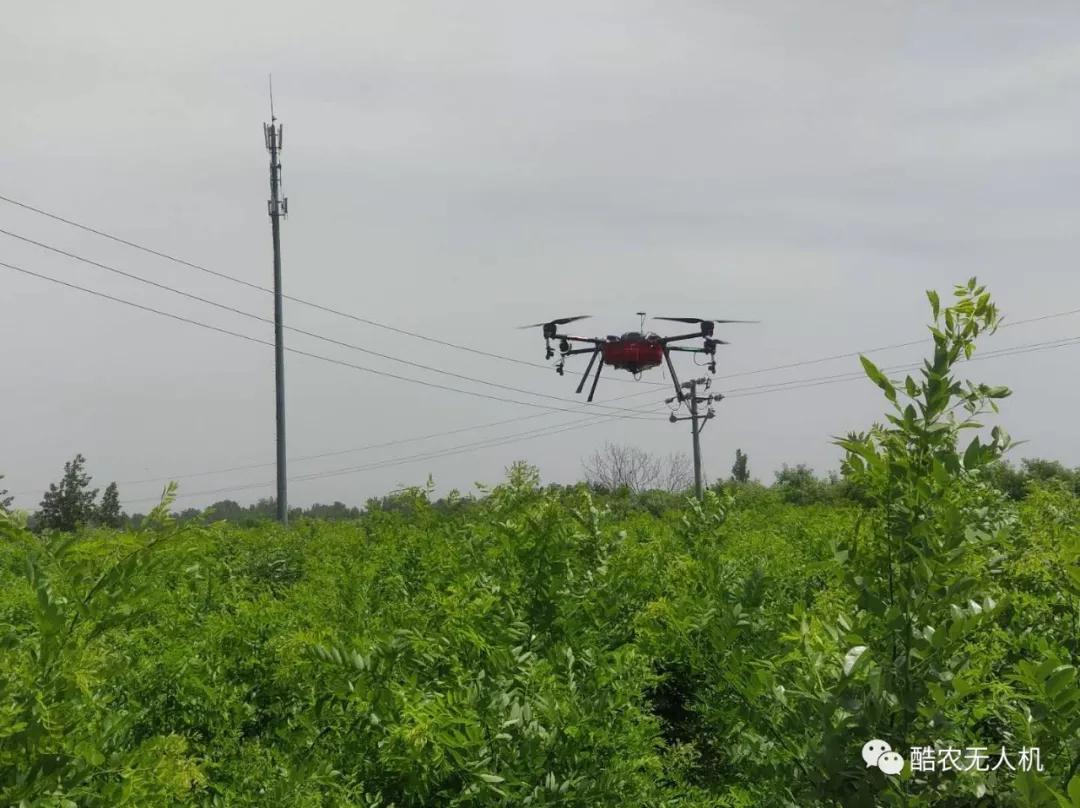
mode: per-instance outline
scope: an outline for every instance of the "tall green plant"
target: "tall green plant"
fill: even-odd
[[[1007,512],[1000,500],[982,482],[983,471],[1009,448],[1010,437],[998,426],[992,428],[987,442],[975,431],[984,428],[980,417],[997,410],[996,401],[1009,395],[1009,389],[962,381],[954,374],[957,363],[973,356],[978,336],[995,332],[1001,318],[987,291],[973,279],[956,289],[954,303],[943,310],[937,293],[928,292],[934,321],[930,329],[934,346],[932,359],[925,362],[918,380],[908,375],[901,384],[889,379],[866,357],[860,358],[867,375],[884,393],[893,410],[885,416],[888,423],[838,441],[847,453],[842,467],[844,474],[871,498],[874,530],[868,539],[849,548],[848,569],[866,621],[867,638],[877,642],[872,657],[880,662],[882,692],[895,707],[888,716],[888,731],[915,744],[926,741],[911,734],[930,697],[939,702],[955,691],[969,661],[959,650],[966,631],[995,606],[986,598],[990,576],[1000,559]]]
[[[805,753],[814,763],[811,787],[825,801],[879,800],[898,805],[968,804],[988,793],[1006,793],[1013,788],[1001,771],[948,778],[906,769],[902,778],[891,778],[860,760],[861,744],[880,737],[905,754],[913,747],[1001,747],[1018,737],[1007,727],[1011,691],[990,655],[976,647],[1000,612],[995,581],[1006,555],[1013,514],[1004,497],[985,482],[988,470],[1009,449],[1010,437],[997,425],[986,432],[983,417],[997,412],[997,401],[1011,394],[1007,388],[966,381],[957,376],[958,365],[974,356],[977,340],[996,331],[1002,318],[986,289],[973,279],[957,287],[948,307],[930,290],[932,354],[917,375],[894,381],[865,356],[860,359],[867,375],[889,402],[884,423],[836,441],[846,452],[841,471],[866,505],[861,528],[836,548],[843,603],[827,612],[797,609],[798,628],[788,636],[795,649],[776,663],[788,672],[791,732],[802,730]]]

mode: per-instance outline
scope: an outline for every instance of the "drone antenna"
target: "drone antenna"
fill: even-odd
[[[640,327],[641,333],[644,333],[645,329],[646,312],[640,311],[636,313],[641,319],[640,323]]]

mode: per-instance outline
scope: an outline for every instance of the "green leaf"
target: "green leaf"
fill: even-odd
[[[864,356],[860,356],[861,363],[867,375],[877,386],[883,390],[891,401],[895,403],[896,399],[896,391],[894,386],[890,380],[880,371],[874,363]]]
[[[1070,665],[1064,665],[1054,671],[1046,681],[1045,685],[1048,695],[1052,698],[1062,691],[1064,688],[1072,683],[1075,677],[1075,669]]]
[[[940,299],[938,293],[933,290],[927,290],[926,293],[932,308],[933,317],[935,321],[938,319],[940,312]]]
[[[977,465],[981,455],[981,443],[977,435],[968,446],[964,454],[963,460],[963,464],[965,468],[970,470]]]

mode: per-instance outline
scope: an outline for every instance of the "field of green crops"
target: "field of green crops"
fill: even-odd
[[[954,367],[997,318],[983,290],[970,283],[944,311],[932,294],[935,350],[919,379],[890,380],[866,360],[866,373],[886,399],[884,424],[842,439],[847,495],[827,504],[796,504],[758,486],[729,485],[702,501],[541,488],[536,470],[518,463],[503,483],[474,498],[432,504],[425,490],[413,490],[346,522],[308,521],[248,528],[173,519],[167,499],[132,532],[98,529],[36,535],[0,512],[0,805],[38,806],[581,806],[719,806],[1080,806],[1080,498],[1064,485],[1035,485],[1017,502],[989,482],[1009,436],[977,424],[1009,391],[956,380]],[[882,740],[907,761],[897,775],[864,761],[864,743]]]
[[[1071,492],[1036,491],[1021,506],[991,583],[977,593],[983,607],[951,627],[941,649],[968,662],[957,677],[928,664],[914,722],[904,738],[896,733],[897,698],[882,687],[889,651],[857,630],[860,595],[835,562],[838,550],[859,528],[855,506],[792,506],[764,498],[746,504],[719,499],[662,514],[614,512],[582,490],[543,494],[523,467],[485,500],[450,514],[434,512],[423,492],[413,492],[407,510],[367,514],[358,524],[306,523],[289,528],[178,527],[161,518],[138,533],[95,532],[48,544],[6,523],[0,570],[0,699],[0,797],[5,805],[429,806],[433,805],[714,806],[906,804],[890,797],[921,794],[910,805],[1071,805],[1065,781],[1078,756],[1077,656],[1080,582],[1067,574],[1077,552],[1080,506]],[[892,779],[865,767],[858,750],[871,737],[888,738],[898,750],[918,745],[1040,747],[1044,773],[968,772]],[[867,646],[852,665],[851,648]]]

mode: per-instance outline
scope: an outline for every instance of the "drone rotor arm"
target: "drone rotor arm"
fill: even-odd
[[[673,351],[697,353],[713,354],[715,345],[720,344],[726,345],[731,343],[727,341],[710,339],[709,344],[702,347],[670,346],[668,350]]]
[[[557,334],[552,338],[554,339],[585,343],[589,343],[595,345],[601,344],[604,341],[594,337],[588,337],[571,335]]]
[[[761,322],[757,320],[717,319],[690,317],[654,317],[651,319],[685,323],[695,323],[700,324],[705,323],[728,324],[756,324]]]
[[[662,337],[661,341],[665,346],[669,343],[694,339],[699,339],[704,335],[699,331],[694,333],[688,334],[676,335],[668,337]]]

